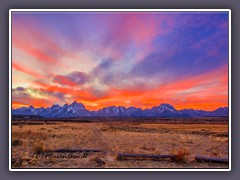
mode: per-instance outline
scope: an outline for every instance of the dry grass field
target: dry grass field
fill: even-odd
[[[23,123],[18,122],[12,123],[12,167],[15,168],[228,168],[228,164],[204,163],[195,162],[194,157],[196,155],[219,157],[228,158],[228,124],[175,124],[124,122],[61,122],[27,121]],[[162,160],[123,160],[121,161],[116,158],[118,153],[133,153],[156,154],[176,154],[182,157],[180,161]],[[54,152],[51,157],[46,155],[48,151],[62,148],[77,149],[88,149],[88,148],[101,150],[101,152],[90,152],[87,155],[81,152],[72,153],[70,156],[69,153],[58,153]],[[99,158],[106,163],[98,163],[95,158]]]

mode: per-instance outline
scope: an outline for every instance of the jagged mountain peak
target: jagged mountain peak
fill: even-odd
[[[163,112],[161,111],[176,111],[176,110],[172,105],[165,103],[163,103],[158,106],[154,106],[151,110]]]
[[[165,103],[161,103],[158,107],[164,108],[175,109],[171,104]]]
[[[57,104],[55,104],[50,107],[51,108],[60,108],[61,106]],[[41,106],[41,108],[42,108],[42,107]]]
[[[86,108],[85,107],[82,103],[77,103],[79,102],[75,101],[73,102],[68,106],[76,106],[74,107],[79,106]]]
[[[32,106],[27,107],[23,107],[16,109],[12,109],[12,115],[37,115],[45,117],[80,117],[84,116],[93,117],[146,117],[192,117],[215,116],[228,116],[228,107],[221,107],[213,111],[206,111],[202,110],[188,109],[176,110],[172,105],[167,103],[163,103],[158,106],[155,106],[150,109],[143,109],[132,106],[127,108],[123,106],[114,106],[105,107],[101,109],[93,111],[87,110],[83,104],[75,101],[70,104],[65,104],[62,106],[55,104],[50,107],[43,108],[35,108]]]
[[[31,105],[27,108],[34,109],[34,106]]]
[[[69,106],[66,102],[63,106],[63,108],[65,108]]]

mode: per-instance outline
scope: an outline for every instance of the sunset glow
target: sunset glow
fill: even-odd
[[[207,110],[212,110],[222,107],[228,107],[228,13],[224,12],[171,12],[48,12],[12,12],[12,108],[18,108],[23,106],[46,107],[55,104],[61,105],[75,101],[83,103],[88,110],[97,110],[107,106],[116,106],[148,108],[164,103],[172,104],[177,109],[189,108]]]

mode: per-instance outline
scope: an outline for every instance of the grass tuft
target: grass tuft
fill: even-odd
[[[177,162],[185,163],[187,159],[187,156],[190,155],[189,151],[185,149],[180,149],[179,151],[178,149],[175,160]]]
[[[45,149],[44,145],[42,144],[44,143],[41,143],[39,144],[35,146],[34,146],[33,150],[34,154],[43,154]]]
[[[23,142],[22,141],[22,140],[15,139],[17,140],[13,140],[12,143],[13,146],[21,146]]]

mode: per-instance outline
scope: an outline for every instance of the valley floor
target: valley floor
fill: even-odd
[[[229,165],[209,163],[201,163],[195,162],[194,157],[196,155],[228,158],[228,123],[216,124],[170,124],[138,122],[64,122],[27,121],[23,122],[14,121],[12,128],[12,167],[15,168],[228,168]],[[161,160],[157,161],[151,160],[117,160],[117,153],[124,153],[159,154],[178,154],[184,152],[182,161],[178,162],[174,162],[169,160]],[[52,157],[35,156],[38,154],[45,154],[46,151],[58,149],[68,149],[98,149],[102,152],[90,152],[84,158],[84,154],[79,152],[70,154],[68,153],[53,153]],[[101,164],[97,162],[96,158],[99,158],[106,163]]]

